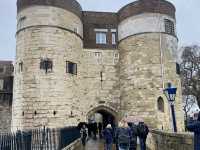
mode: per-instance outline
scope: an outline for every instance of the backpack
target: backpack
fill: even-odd
[[[103,131],[104,137],[104,138],[107,144],[112,143],[113,139],[113,137],[112,130],[107,128]]]
[[[127,145],[128,148],[130,144],[130,130],[125,128],[121,128],[120,130],[119,128],[118,139],[118,143],[119,145],[124,144],[122,145]]]

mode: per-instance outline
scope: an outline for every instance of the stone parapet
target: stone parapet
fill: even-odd
[[[189,133],[175,133],[162,131],[156,130],[152,130],[149,136],[148,137],[147,141],[148,145],[148,148],[150,148],[150,150],[192,150],[194,149],[194,145],[193,134]]]
[[[79,3],[75,0],[17,0],[17,11],[19,12],[26,8],[34,6],[39,6],[37,5],[44,6],[53,6],[55,7],[64,9],[70,11],[75,14],[81,18],[82,16],[82,9]]]

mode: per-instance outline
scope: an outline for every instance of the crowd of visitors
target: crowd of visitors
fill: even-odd
[[[147,126],[144,122],[140,122],[136,125],[135,123],[128,122],[121,122],[118,127],[113,126],[110,124],[108,124],[104,129],[102,123],[92,123],[85,125],[83,125],[80,131],[81,135],[82,143],[84,147],[88,138],[88,137],[93,139],[96,140],[97,138],[97,134],[98,134],[100,139],[103,138],[105,146],[105,150],[112,150],[113,145],[117,146],[116,147],[116,150],[136,150],[137,148],[137,139],[139,139],[140,145],[140,149],[142,150],[146,150],[146,141],[149,130]]]

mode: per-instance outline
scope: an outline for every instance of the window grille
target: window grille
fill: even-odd
[[[165,20],[165,32],[169,34],[175,35],[175,31],[174,22],[170,20],[166,19]]]
[[[51,72],[52,72],[53,66],[53,62],[48,58],[44,59],[41,59],[40,65],[40,69],[46,70],[45,71],[46,73]]]
[[[68,73],[72,74],[77,75],[77,64],[69,61],[66,61],[66,73]]]

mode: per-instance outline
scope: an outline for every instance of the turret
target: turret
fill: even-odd
[[[179,76],[176,73],[176,63],[173,56],[177,49],[178,41],[176,34],[175,7],[170,3],[164,0],[138,0],[138,1],[128,4],[119,11],[119,18],[118,33],[120,57],[120,76],[121,106],[122,116],[126,116],[129,115],[142,118],[153,128],[168,129],[171,127],[168,107],[168,103],[162,92],[169,81],[171,83],[179,89],[177,101],[176,100],[177,116],[180,127],[179,129],[183,129],[181,99],[181,89]],[[164,108],[161,111],[160,108]]]
[[[17,29],[16,38],[17,42],[14,87],[14,97],[12,119],[12,130],[34,128],[43,126],[52,127],[63,127],[67,125],[75,125],[78,121],[71,117],[69,117],[74,115],[72,112],[72,108],[76,100],[77,100],[76,95],[78,89],[76,83],[80,78],[80,74],[76,72],[80,63],[80,59],[82,48],[83,29],[82,18],[82,8],[76,0],[36,0],[32,1],[28,0],[17,0]]]

